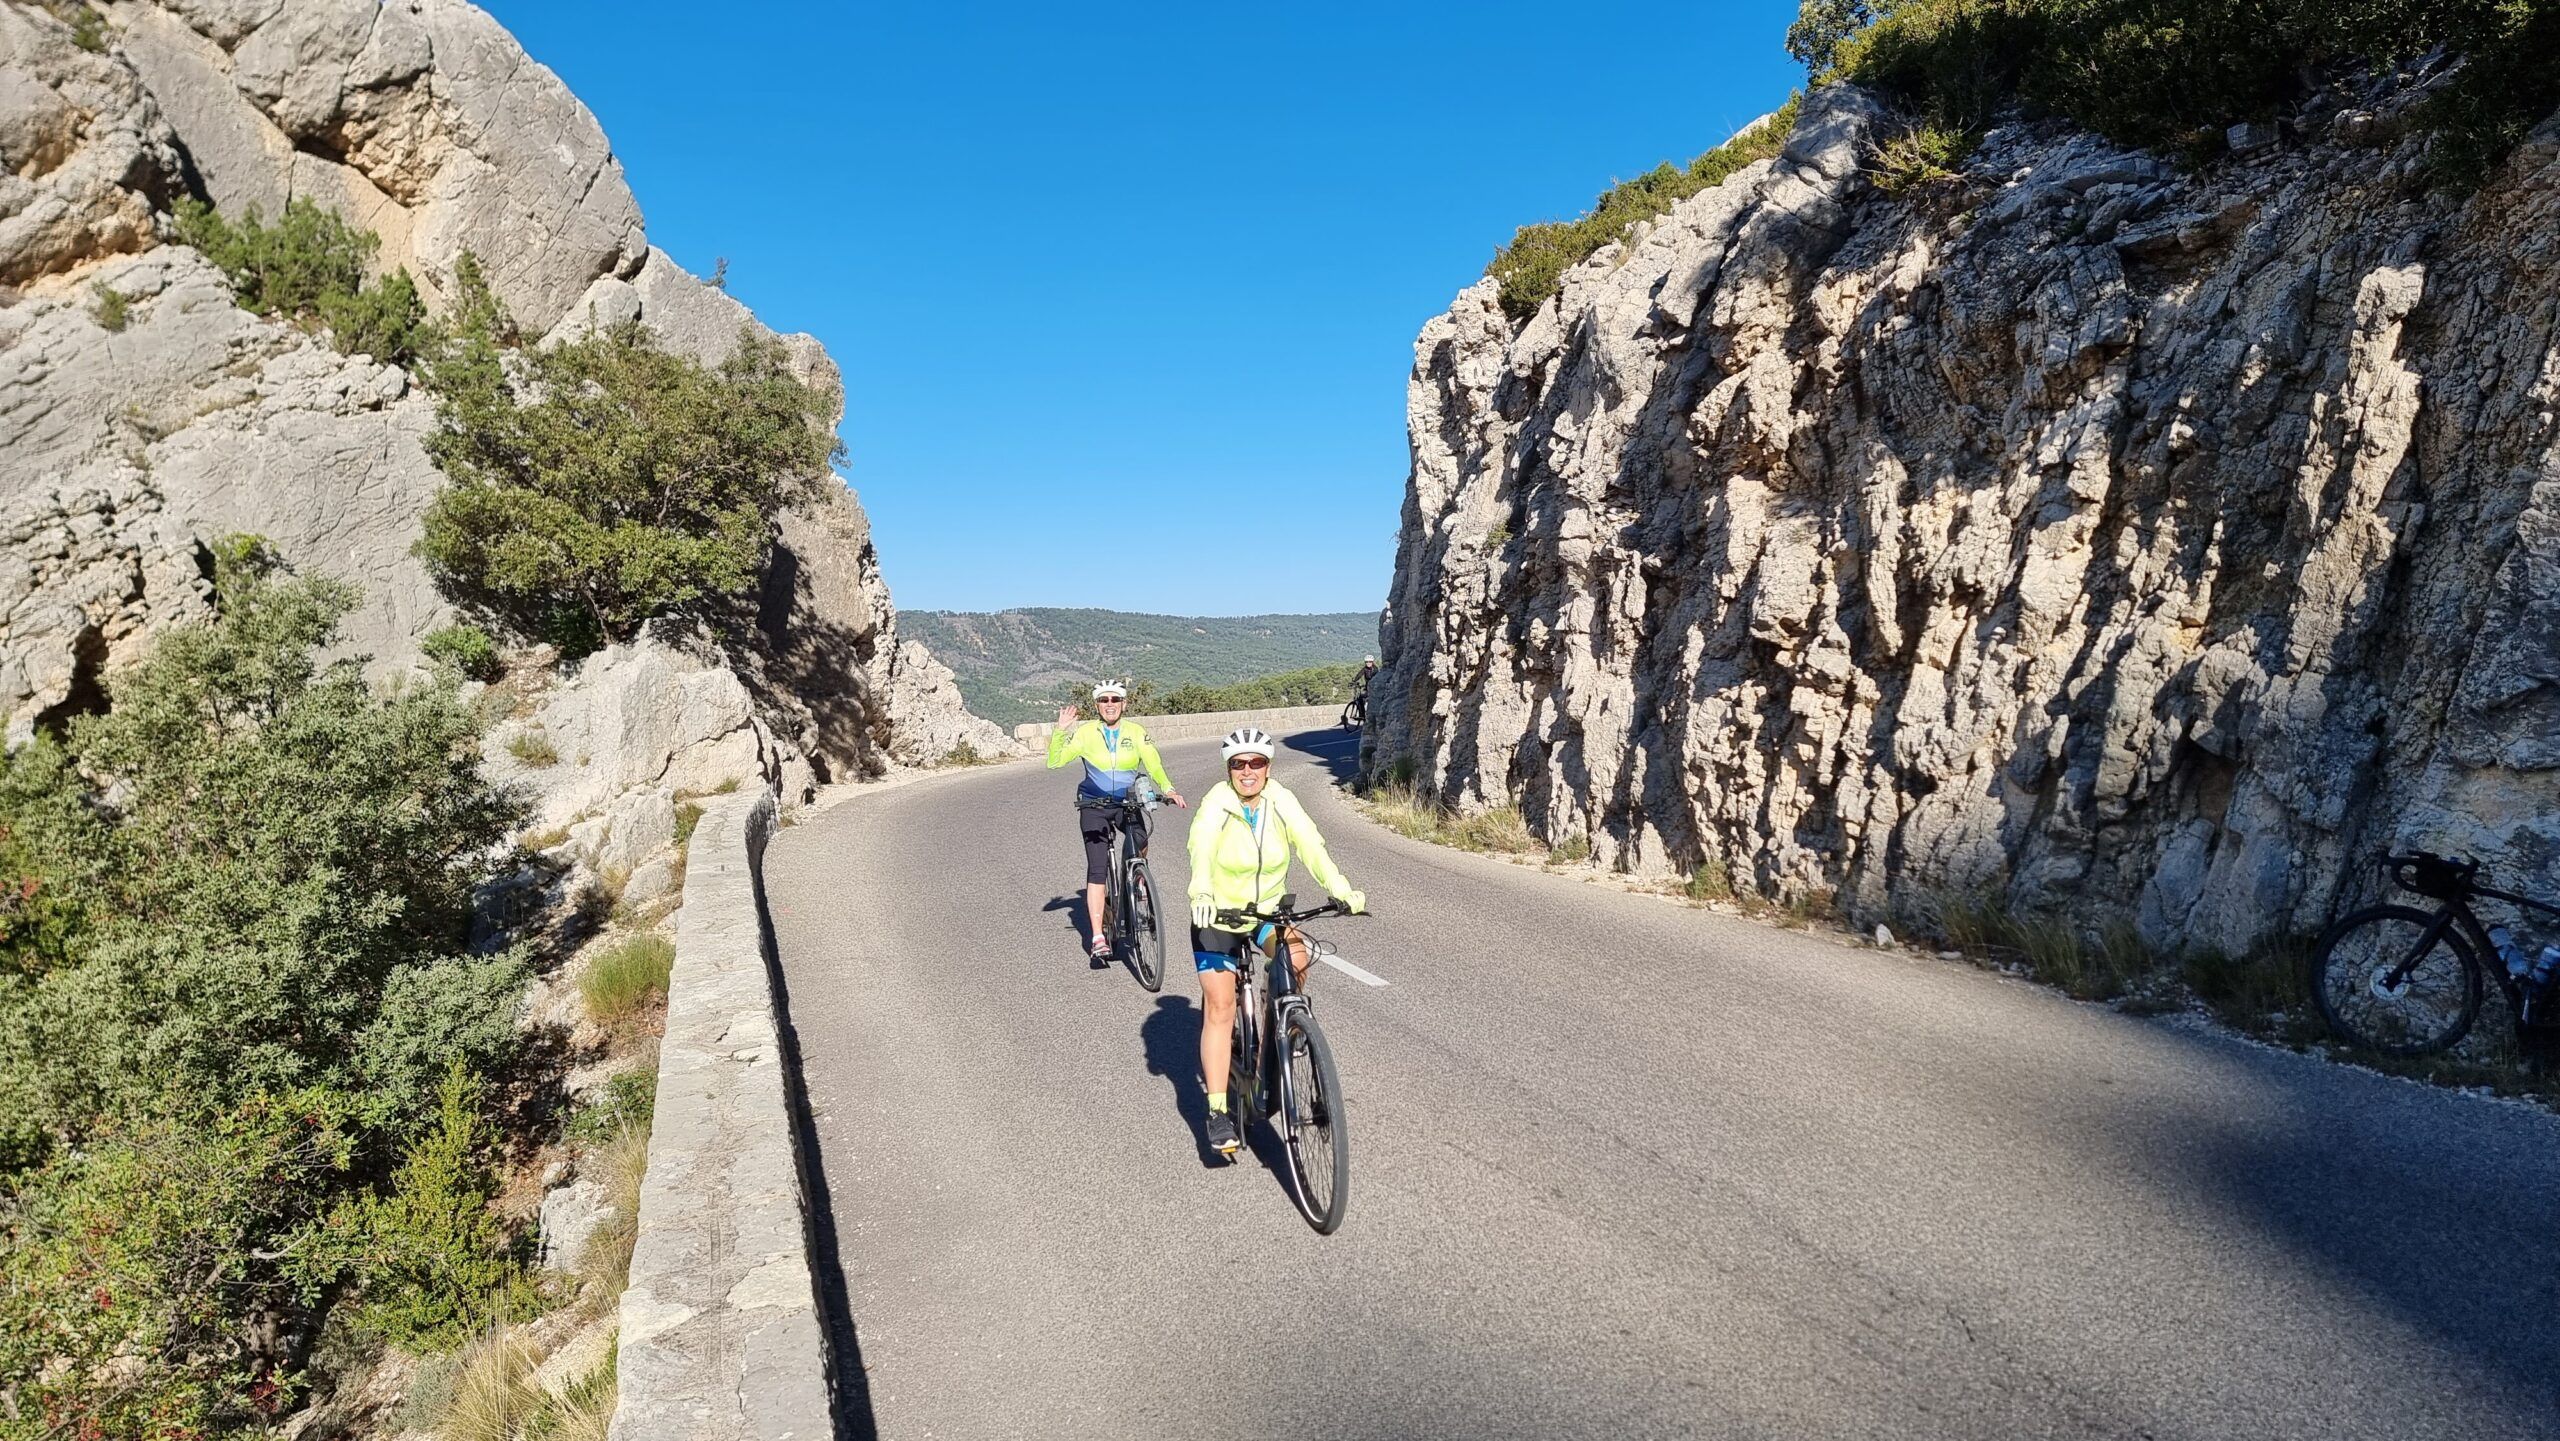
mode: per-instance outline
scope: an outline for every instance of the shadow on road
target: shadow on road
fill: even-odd
[[[1361,731],[1337,727],[1324,730],[1301,732],[1283,738],[1282,742],[1288,749],[1303,754],[1325,769],[1336,784],[1348,784],[1357,774],[1361,736]]]
[[[1165,1077],[1173,1089],[1175,1104],[1190,1131],[1200,1163],[1206,1168],[1229,1164],[1206,1144],[1207,1097],[1199,1075],[1200,1012],[1188,997],[1160,996],[1139,1029],[1149,1074]],[[1245,1131],[1246,1145],[1287,1195],[1291,1184],[1284,1147],[1271,1139],[1268,1126],[1257,1125]]]

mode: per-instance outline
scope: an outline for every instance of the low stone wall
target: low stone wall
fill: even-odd
[[[814,1281],[786,1066],[760,893],[760,858],[775,824],[774,798],[761,788],[708,800],[692,835],[634,1256],[619,1314],[619,1404],[609,1433],[613,1441],[814,1441],[832,1435],[829,1377]]]
[[[1159,743],[1218,737],[1244,723],[1258,724],[1278,738],[1306,730],[1333,727],[1341,717],[1341,704],[1174,715],[1158,718],[1142,716],[1132,717],[1144,725],[1151,739]],[[1055,726],[1053,722],[1032,722],[1014,726],[1013,735],[1018,740],[1043,745]]]

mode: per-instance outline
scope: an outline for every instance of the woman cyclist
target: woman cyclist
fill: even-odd
[[[1099,720],[1079,725],[1080,710],[1072,705],[1062,706],[1048,743],[1047,768],[1056,769],[1081,761],[1077,800],[1116,800],[1128,795],[1143,771],[1167,802],[1179,808],[1186,804],[1167,776],[1159,754],[1140,722],[1123,719],[1128,694],[1121,684],[1105,681],[1094,687],[1092,695]],[[1109,881],[1113,830],[1124,822],[1131,827],[1134,850],[1144,855],[1149,841],[1143,813],[1079,807],[1078,824],[1086,855],[1085,901],[1092,962],[1098,967],[1107,965],[1114,951],[1103,923],[1104,895]]]
[[[1365,898],[1334,866],[1322,838],[1296,797],[1269,776],[1275,744],[1266,732],[1248,725],[1226,735],[1221,746],[1228,777],[1202,798],[1189,835],[1191,934],[1203,1001],[1201,1065],[1209,1106],[1206,1135],[1212,1148],[1231,1156],[1241,1143],[1228,1103],[1229,1040],[1238,994],[1238,968],[1248,940],[1249,926],[1220,923],[1218,911],[1264,907],[1279,901],[1293,853],[1324,891],[1356,913],[1365,909]],[[1293,973],[1303,987],[1310,956],[1303,936],[1293,929],[1284,937]]]

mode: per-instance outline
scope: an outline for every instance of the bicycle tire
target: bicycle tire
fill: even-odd
[[[1145,991],[1158,992],[1163,986],[1165,953],[1161,917],[1155,905],[1151,869],[1144,857],[1132,857],[1123,872],[1127,897],[1123,913],[1132,971]]]
[[[2407,906],[2384,905],[2359,910],[2334,924],[2316,946],[2309,982],[2315,1007],[2332,1033],[2350,1044],[2385,1055],[2406,1057],[2433,1054],[2456,1044],[2471,1030],[2486,997],[2484,963],[2458,925],[2448,923],[2398,987],[2389,985],[2389,974],[2401,966],[2439,914]]]
[[[1281,1091],[1286,1104],[1282,1121],[1299,1207],[1313,1229],[1329,1236],[1339,1228],[1347,1209],[1350,1152],[1339,1075],[1329,1045],[1313,1015],[1302,1006],[1290,1008],[1283,1018],[1278,1053],[1289,1073]]]
[[[1260,1059],[1257,1045],[1259,1021],[1254,1012],[1249,988],[1238,973],[1236,1015],[1231,1030],[1230,1071],[1228,1081],[1230,1108],[1240,1133],[1257,1119],[1258,1079],[1255,1073]],[[1252,956],[1249,950],[1244,960],[1249,964]]]

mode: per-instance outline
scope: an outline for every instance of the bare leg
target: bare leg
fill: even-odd
[[[1101,884],[1090,884],[1085,887],[1085,902],[1089,923],[1088,938],[1099,938],[1103,936],[1103,913],[1105,886]]]
[[[1228,1090],[1230,1060],[1231,1034],[1237,1003],[1237,975],[1231,972],[1209,971],[1198,974],[1202,990],[1203,1017],[1200,1045],[1201,1066],[1205,1089],[1213,1096]]]

